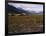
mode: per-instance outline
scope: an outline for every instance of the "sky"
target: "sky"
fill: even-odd
[[[27,11],[35,11],[37,14],[39,11],[43,11],[43,5],[41,4],[32,4],[20,3],[8,3],[8,4],[13,6],[17,8],[19,7]]]

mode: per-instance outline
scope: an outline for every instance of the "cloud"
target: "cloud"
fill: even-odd
[[[32,11],[37,11],[35,12],[43,11],[43,5],[41,4],[31,4],[19,3],[8,3],[8,4],[13,6],[17,8],[19,7],[25,10]]]

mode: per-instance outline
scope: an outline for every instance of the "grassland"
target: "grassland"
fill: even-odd
[[[33,15],[31,16],[8,16],[8,31],[11,32],[43,32],[43,26],[40,25],[43,25],[43,15]],[[41,27],[40,28],[40,26],[41,26]]]

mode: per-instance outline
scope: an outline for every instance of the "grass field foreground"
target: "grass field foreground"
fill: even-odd
[[[43,26],[41,28],[40,25],[43,25],[43,15],[32,15],[32,16],[8,16],[8,30],[9,32],[39,32],[39,31],[42,31],[43,28]],[[40,28],[39,27],[40,27]]]

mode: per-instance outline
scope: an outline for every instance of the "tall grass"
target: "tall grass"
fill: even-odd
[[[24,32],[28,31],[26,32],[32,31],[33,33],[34,29],[36,33],[37,30],[33,28],[37,28],[38,30],[39,25],[43,25],[43,15],[33,15],[31,16],[8,16],[8,31],[11,32]]]

